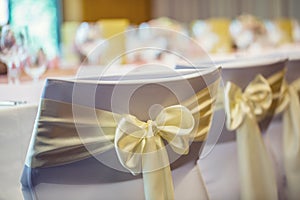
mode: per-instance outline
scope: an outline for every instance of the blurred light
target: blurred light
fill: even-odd
[[[2,26],[8,23],[8,16],[9,18],[8,9],[8,0],[0,0],[0,26]]]
[[[43,48],[45,52],[50,59],[54,58],[58,54],[59,48],[59,18],[58,1],[54,0],[44,0],[40,1],[32,0],[10,0],[10,24],[14,27],[27,26],[29,33],[29,40],[31,44],[36,48]]]

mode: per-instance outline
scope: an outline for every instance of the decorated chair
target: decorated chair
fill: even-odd
[[[277,165],[278,174],[280,174],[283,181],[282,187],[280,188],[283,194],[283,198],[292,199],[298,199],[300,195],[299,187],[300,181],[300,123],[300,105],[299,101],[300,85],[300,60],[299,55],[296,57],[292,55],[287,65],[286,79],[283,84],[281,100],[277,110],[278,115],[272,123],[269,131],[268,132],[268,146],[272,153],[274,160]]]
[[[48,79],[45,86],[29,148],[22,177],[24,199],[162,199],[208,199],[205,186],[196,163],[210,127],[214,104],[219,83],[219,70],[213,69],[205,72],[189,71],[182,73],[153,75],[116,77],[102,77],[98,80],[93,78],[89,79],[65,80]]]
[[[203,155],[198,162],[211,199],[278,199],[276,177],[272,162],[266,149],[263,140],[262,134],[267,128],[272,118],[276,108],[280,94],[282,82],[285,73],[284,68],[286,62],[286,58],[262,57],[253,57],[224,62],[222,65],[222,76],[224,87],[221,91],[218,100],[217,107],[219,108],[214,115],[212,128],[206,143],[213,144],[219,133],[221,130],[221,135],[218,141],[217,145],[211,145],[210,149],[204,149]]]

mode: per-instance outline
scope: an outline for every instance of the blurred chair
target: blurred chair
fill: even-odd
[[[223,18],[212,18],[207,20],[208,25],[210,26],[211,32],[216,34],[218,38],[215,45],[212,50],[212,53],[218,53],[231,52],[232,50],[232,42],[229,30],[229,27],[231,22],[229,19]]]
[[[121,56],[121,58],[119,58],[119,63],[120,61],[123,65],[126,61],[125,58],[126,57],[121,55],[126,51],[126,34],[124,33],[127,29],[129,27],[129,23],[128,19],[102,19],[98,21],[101,30],[101,34],[104,39],[108,39],[107,43],[107,47],[104,52],[101,56],[102,59],[100,59],[101,64],[107,64],[109,63],[119,56]]]
[[[254,57],[245,59],[238,59],[234,61],[227,61],[222,64],[222,78],[225,84],[223,93],[219,95],[217,106],[220,109],[214,114],[211,131],[206,143],[211,144],[210,149],[204,149],[205,155],[197,162],[203,174],[203,178],[206,183],[209,195],[213,199],[278,199],[276,178],[272,163],[266,150],[261,133],[266,130],[274,114],[279,98],[283,78],[285,73],[284,69],[286,58],[274,58]],[[221,135],[217,145],[214,145],[219,134],[221,130]],[[226,116],[226,127],[222,127],[224,121]]]
[[[201,174],[195,164],[211,123],[213,108],[219,83],[219,70],[210,70],[201,73],[197,71],[189,71],[185,73],[116,77],[106,77],[76,80],[63,80],[49,79],[46,84],[40,104],[36,122],[27,156],[22,178],[23,192],[25,199],[134,199],[175,199],[199,199],[208,199],[205,186],[202,181]],[[141,179],[140,171],[144,175]]]
[[[293,41],[293,23],[292,19],[284,18],[283,18],[275,20],[276,27],[277,26],[281,33],[281,37],[279,43],[280,44],[292,43]]]
[[[261,132],[265,132],[274,114],[278,101],[282,83],[284,76],[284,68],[286,59],[263,58],[262,57],[229,62],[224,63],[224,67],[222,72],[222,76],[224,83],[224,95],[223,104],[226,116],[226,128],[223,128],[221,135],[220,142],[225,141],[231,141],[235,137],[236,142],[230,144],[238,146],[228,146],[224,149],[223,145],[219,146],[222,152],[218,151],[218,144],[210,155],[205,159],[199,161],[200,165],[207,165],[210,161],[209,156],[222,156],[225,160],[221,159],[217,162],[224,163],[228,163],[219,171],[230,170],[229,175],[232,179],[232,185],[239,188],[234,188],[234,193],[229,187],[223,189],[236,194],[230,199],[276,199],[278,198],[275,172],[270,158],[264,144]],[[238,180],[233,181],[238,170]],[[218,112],[215,119],[218,120]],[[228,151],[232,155],[225,154]],[[212,174],[214,170],[210,172],[206,172]]]
[[[76,32],[79,26],[80,26],[80,22],[72,21],[65,21],[67,22],[63,22],[61,28],[61,36],[62,52],[64,61],[68,63],[74,64],[78,64],[79,60],[79,57],[75,49],[75,38]]]
[[[272,123],[269,131],[268,132],[268,146],[271,150],[273,154],[273,157],[277,165],[277,172],[281,175],[281,179],[286,180],[280,188],[284,194],[284,198],[291,199],[298,199],[300,195],[299,187],[300,183],[300,144],[300,106],[299,100],[300,88],[300,58],[299,57],[291,58],[287,64],[287,70],[286,79],[283,86],[280,105],[278,106],[277,113],[280,114]]]

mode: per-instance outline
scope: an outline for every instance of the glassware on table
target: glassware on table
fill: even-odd
[[[24,63],[24,70],[28,76],[29,75],[32,78],[34,82],[37,82],[42,74],[44,74],[47,68],[48,63],[46,55],[41,47],[36,49],[28,49],[28,56]]]
[[[100,55],[101,55],[105,48],[105,45],[98,45],[104,42],[104,39],[102,38],[101,31],[99,24],[95,23],[92,23],[84,22],[82,23],[81,23],[76,32],[75,39],[75,45],[81,58],[81,61],[86,61],[90,64],[98,64]]]
[[[8,25],[6,25],[2,27],[0,43],[1,55],[0,53],[1,58],[7,65],[8,82],[10,83],[14,83],[18,84],[19,82],[19,78],[21,70],[21,64],[26,58],[26,50],[25,46],[27,42],[27,31],[26,27],[13,28]]]

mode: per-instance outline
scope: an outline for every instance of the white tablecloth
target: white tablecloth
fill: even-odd
[[[27,104],[23,105],[7,107],[1,107],[0,110],[0,178],[0,200],[16,200],[23,199],[21,190],[20,177],[21,176],[27,149],[30,139],[37,111],[37,104]]]
[[[38,104],[40,97],[41,96],[44,83],[44,81],[40,81],[36,83],[28,82],[30,83],[23,83],[18,85],[10,84],[0,84],[0,101],[26,101],[27,103],[31,103]]]

